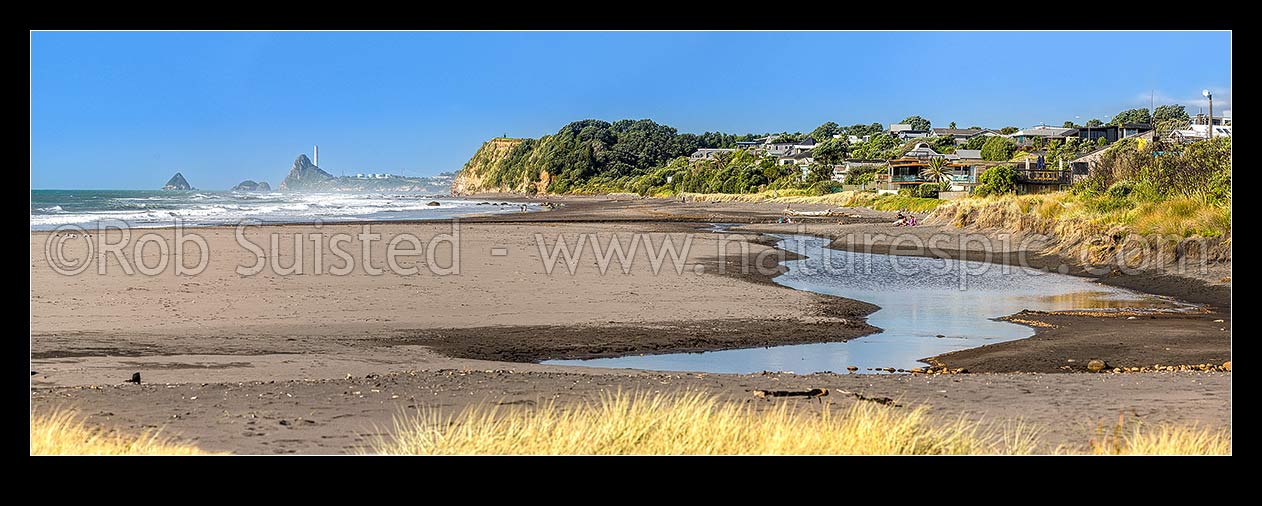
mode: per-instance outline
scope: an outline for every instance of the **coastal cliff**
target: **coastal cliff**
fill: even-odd
[[[452,193],[457,195],[481,192],[496,192],[564,194],[588,194],[648,190],[658,186],[683,183],[682,175],[689,172],[688,156],[701,147],[726,147],[735,145],[736,137],[722,134],[679,134],[675,128],[644,119],[609,121],[586,119],[565,125],[555,133],[535,139],[496,138],[486,142],[463,167],[452,186]],[[731,179],[726,173],[720,182]],[[754,171],[761,175],[765,170],[759,168]],[[800,172],[794,169],[793,176],[797,178]]]
[[[452,182],[451,191],[452,195],[464,195],[478,193],[546,193],[550,175],[545,171],[533,174],[518,170],[508,161],[514,153],[527,154],[534,139],[495,138],[486,142],[461,169]]]

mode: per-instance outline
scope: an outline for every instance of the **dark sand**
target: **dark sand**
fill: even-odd
[[[32,410],[74,407],[95,423],[127,430],[158,427],[210,449],[250,453],[341,453],[364,444],[355,434],[389,427],[391,415],[420,406],[454,410],[479,401],[520,403],[593,399],[606,390],[704,388],[744,403],[751,388],[839,388],[931,405],[933,414],[999,421],[1020,417],[1045,429],[1049,443],[1082,447],[1094,423],[1114,423],[1119,414],[1147,421],[1195,422],[1230,428],[1230,373],[1027,374],[1031,372],[1067,373],[1094,357],[1118,366],[1194,363],[1230,358],[1230,283],[1214,283],[1217,272],[1192,277],[1152,273],[1106,277],[1103,282],[1210,305],[1207,314],[1130,320],[1066,315],[1018,315],[1056,326],[1038,328],[1038,336],[937,357],[951,367],[1024,374],[975,374],[944,376],[698,375],[591,369],[504,362],[732,348],[857,338],[874,330],[862,318],[874,309],[869,304],[791,290],[769,282],[776,272],[715,274],[720,264],[735,265],[768,248],[768,237],[747,236],[752,252],[719,258],[704,254],[689,258],[686,276],[542,276],[531,253],[530,232],[651,232],[656,235],[683,234],[703,228],[691,223],[746,223],[745,232],[844,234],[852,232],[904,233],[889,226],[891,213],[849,208],[841,218],[797,218],[799,225],[774,224],[784,206],[764,203],[683,203],[648,198],[549,198],[567,205],[553,212],[465,219],[469,248],[478,252],[500,244],[514,252],[507,260],[469,261],[462,279],[413,280],[386,276],[239,278],[226,267],[201,280],[93,275],[68,279],[44,272],[41,234],[32,234]],[[1005,262],[1001,256],[947,246],[947,256]],[[909,229],[912,234],[942,234],[958,243],[963,232],[938,225]],[[927,254],[890,248],[877,239],[858,245],[897,254]],[[390,223],[383,231],[427,229],[434,224]],[[137,369],[146,377],[141,387],[120,384]],[[826,210],[831,206],[793,204],[794,210]],[[1035,259],[1057,267],[1061,258]],[[835,407],[853,400],[833,396]]]

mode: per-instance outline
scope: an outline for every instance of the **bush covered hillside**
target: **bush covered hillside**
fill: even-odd
[[[484,191],[534,193],[586,193],[633,192],[649,195],[671,195],[683,192],[712,193],[747,193],[780,188],[808,188],[817,183],[831,179],[831,171],[803,171],[797,167],[777,165],[774,159],[740,150],[718,154],[715,160],[690,162],[688,156],[700,148],[735,148],[738,141],[752,140],[761,136],[751,134],[737,135],[712,132],[702,134],[678,133],[674,128],[647,120],[622,120],[611,123],[598,120],[584,120],[568,124],[555,134],[536,139],[494,139],[486,143],[463,168],[453,185],[453,193],[466,194]],[[816,149],[838,159],[845,157],[848,147],[829,138]],[[809,135],[788,132],[776,135],[781,141],[800,141]],[[829,132],[850,130],[826,124]]]
[[[458,177],[457,187],[464,193],[480,191],[500,191],[564,193],[580,192],[600,183],[643,174],[652,168],[666,165],[670,160],[687,156],[700,147],[734,147],[738,137],[710,132],[702,135],[676,133],[676,129],[647,120],[622,120],[611,123],[598,120],[583,120],[567,124],[555,134],[536,139],[496,139],[488,142],[464,167]]]

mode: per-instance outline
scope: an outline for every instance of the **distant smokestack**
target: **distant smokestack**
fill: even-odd
[[[314,160],[313,164],[318,167],[319,166],[318,159],[318,144],[314,146]]]

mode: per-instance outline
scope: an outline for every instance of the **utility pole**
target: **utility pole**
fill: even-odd
[[[1212,92],[1208,89],[1204,89],[1203,94],[1209,101],[1209,112],[1208,139],[1212,140],[1213,136],[1213,120],[1212,97]]]

